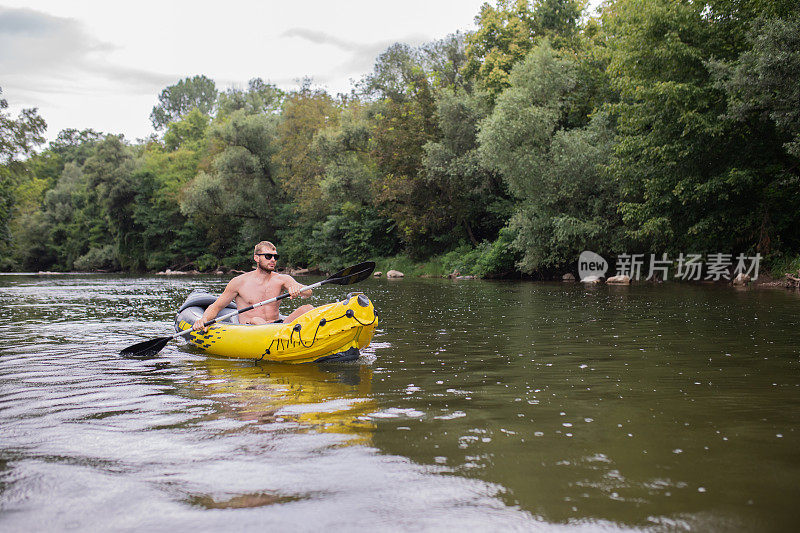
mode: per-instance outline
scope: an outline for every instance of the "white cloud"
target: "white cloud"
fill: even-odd
[[[412,34],[401,38],[364,43],[339,38],[326,32],[305,28],[292,28],[282,33],[281,37],[298,39],[319,46],[329,46],[337,49],[346,54],[339,56],[339,61],[324,72],[316,73],[313,77],[314,81],[323,84],[336,81],[341,81],[343,73],[368,73],[374,65],[377,56],[393,44],[401,42],[414,46],[427,42],[430,38],[420,34]]]
[[[171,77],[152,72],[115,65],[106,57],[117,48],[113,44],[100,41],[89,34],[77,20],[54,16],[29,9],[0,8],[0,70],[3,74],[2,82],[6,93],[13,92],[18,99],[45,102],[47,94],[77,93],[102,94],[122,89],[129,94],[151,94],[171,81]]]

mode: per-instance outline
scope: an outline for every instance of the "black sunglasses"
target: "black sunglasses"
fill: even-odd
[[[254,255],[261,256],[262,256],[266,259],[273,259],[278,260],[280,254],[276,253],[258,253]]]

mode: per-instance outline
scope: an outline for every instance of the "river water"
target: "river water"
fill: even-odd
[[[788,531],[797,528],[800,486],[800,297],[792,292],[684,285],[605,287],[514,282],[427,280],[369,280],[357,286],[373,300],[381,321],[372,344],[355,364],[319,365],[256,364],[203,356],[173,341],[155,359],[135,360],[118,357],[120,348],[171,332],[173,311],[193,288],[221,292],[226,280],[210,277],[194,278],[1,275],[0,290],[0,530],[268,530],[317,531],[517,530]],[[351,286],[318,288],[310,303],[317,305],[343,297]]]

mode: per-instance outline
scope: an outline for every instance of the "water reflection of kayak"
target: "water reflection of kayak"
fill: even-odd
[[[191,333],[187,335],[189,342],[209,354],[230,357],[293,363],[341,361],[351,361],[358,358],[361,349],[369,345],[377,325],[377,316],[370,300],[363,293],[350,293],[345,300],[317,307],[299,317],[289,324],[241,325],[235,316],[209,327],[207,333]],[[211,295],[206,293],[192,293],[179,309],[175,322],[176,333],[188,329],[216,299]],[[232,303],[219,314],[226,314],[237,307]]]
[[[263,423],[278,423],[293,422],[304,428],[318,432],[343,434],[348,436],[347,444],[367,444],[375,427],[367,415],[376,410],[376,402],[371,396],[372,369],[366,365],[308,365],[294,366],[272,363],[248,364],[234,360],[216,359],[203,359],[191,363],[207,377],[195,380],[194,388],[204,396],[213,398],[221,405],[223,416]]]

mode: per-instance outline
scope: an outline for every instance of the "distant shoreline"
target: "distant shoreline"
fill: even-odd
[[[61,276],[87,276],[108,275],[170,277],[210,276],[221,277],[227,275],[235,276],[242,271],[220,272],[200,272],[196,271],[172,272],[166,275],[162,272],[156,272],[134,273],[121,271],[109,272],[105,271],[83,272],[65,272],[40,271],[36,272],[0,272],[0,276],[34,276],[38,277]],[[722,286],[739,289],[750,288],[759,288],[797,290],[798,287],[791,286],[784,277],[775,278],[769,273],[764,272],[760,275],[758,280],[749,282],[746,286],[734,286],[730,281],[724,282],[716,281],[676,282],[680,285],[689,285]],[[527,279],[523,281],[539,283],[566,284],[564,285],[580,284],[580,281],[568,282],[557,280],[541,280]],[[655,283],[649,282],[635,281],[627,285],[609,285],[614,287],[639,286],[646,285],[659,286],[664,285],[664,282]],[[410,278],[431,279],[447,279],[448,276],[415,275],[411,273]],[[462,278],[450,278],[455,281],[482,280],[496,280],[492,278],[483,278],[470,276]],[[309,274],[297,271],[287,270],[291,275],[301,277],[309,275],[325,275],[319,273]],[[675,281],[668,281],[667,284],[672,285]],[[606,285],[605,282],[598,285]]]

